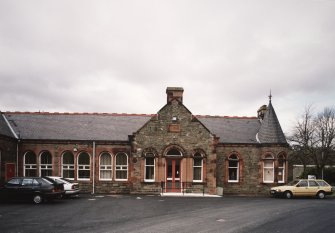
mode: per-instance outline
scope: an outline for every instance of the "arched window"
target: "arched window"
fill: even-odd
[[[128,179],[128,158],[127,154],[123,153],[119,153],[116,155],[115,174],[115,180],[124,181]]]
[[[62,177],[70,179],[74,179],[74,155],[70,152],[68,151],[64,153],[62,157]]]
[[[193,161],[193,182],[202,182],[203,180],[203,158],[201,154],[197,152],[197,153],[194,154]]]
[[[239,159],[237,155],[235,154],[233,154],[228,157],[228,182],[239,182]]]
[[[155,158],[153,153],[146,153],[145,156],[145,182],[154,182],[155,180]]]
[[[285,172],[286,160],[284,155],[282,154],[278,156],[278,173],[277,175],[278,183],[284,183],[285,181]]]
[[[273,183],[274,181],[274,163],[273,156],[268,154],[269,155],[266,155],[263,161],[263,182],[266,183]]]
[[[24,158],[24,176],[31,176],[29,177],[37,176],[37,169],[36,160],[36,156],[33,152],[29,151],[25,153]]]
[[[40,175],[43,176],[52,176],[52,167],[53,169],[52,162],[52,156],[49,151],[45,151],[41,153],[40,158]]]
[[[100,166],[99,164],[100,170],[100,180],[112,180],[112,155],[106,152],[103,152],[100,156]]]
[[[89,180],[90,178],[90,155],[88,153],[84,152],[83,152],[78,155],[78,180]]]
[[[168,156],[182,156],[182,153],[177,149],[173,149],[175,148],[171,149],[165,154]]]

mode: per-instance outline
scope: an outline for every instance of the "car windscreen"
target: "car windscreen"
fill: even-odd
[[[289,181],[288,185],[292,185],[292,186],[297,184],[299,181],[300,180],[294,180],[290,182]]]
[[[49,185],[54,183],[52,181],[47,179],[48,178],[42,178],[41,180],[43,184],[48,184]]]
[[[65,178],[59,178],[59,180],[61,180],[65,183],[73,183],[71,181]]]

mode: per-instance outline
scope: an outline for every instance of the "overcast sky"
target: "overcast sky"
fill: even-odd
[[[335,0],[276,0],[188,1],[142,1],[97,1],[70,1],[32,1],[0,0],[0,111],[92,112],[127,113],[155,113],[166,104],[166,86],[184,87],[184,104],[194,115],[254,116],[261,105],[268,104],[270,88],[272,92],[272,102],[285,134],[289,133],[297,118],[303,111],[306,105],[313,104],[316,110],[334,106],[335,92]]]

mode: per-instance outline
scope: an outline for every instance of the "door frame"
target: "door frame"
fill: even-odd
[[[180,157],[166,157],[165,174],[165,188],[166,192],[179,193],[183,192],[182,191],[182,158]],[[169,161],[173,162],[172,163],[172,178],[170,178],[168,177],[168,173]],[[179,163],[179,178],[176,178],[175,175],[176,161],[180,162]],[[168,189],[168,182],[171,182],[172,186],[171,189]],[[180,183],[180,186],[178,187],[174,186],[176,185],[176,181]]]

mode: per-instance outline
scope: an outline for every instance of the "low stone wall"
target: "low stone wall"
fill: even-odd
[[[94,193],[109,194],[127,194],[131,193],[131,184],[126,182],[116,182],[118,183],[112,182],[100,182],[97,184],[95,184],[94,189]],[[92,182],[79,182],[79,184],[81,192],[93,192],[93,186]]]

